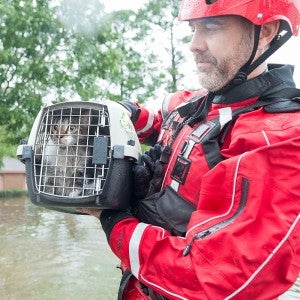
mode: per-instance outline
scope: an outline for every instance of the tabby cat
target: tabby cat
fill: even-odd
[[[90,126],[90,116],[86,113],[80,116],[49,116],[50,122],[49,131],[46,144],[44,150],[42,172],[42,179],[44,188],[43,192],[59,196],[63,196],[76,197],[76,196],[93,194],[93,182],[92,177],[91,154],[90,135],[91,137]]]

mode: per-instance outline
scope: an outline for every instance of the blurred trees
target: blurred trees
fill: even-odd
[[[178,20],[177,22],[178,11],[181,0],[150,0],[144,9],[140,10],[139,15],[140,20],[148,25],[148,35],[152,44],[160,37],[160,41],[158,51],[156,54],[156,59],[161,61],[161,65],[164,66],[164,80],[162,83],[166,85],[166,89],[170,92],[174,92],[178,90],[180,81],[184,75],[179,71],[179,67],[185,60],[182,50],[182,45],[189,42],[189,36],[179,34],[178,29]]]
[[[178,45],[186,42],[186,38],[177,38],[175,32],[176,22],[179,0],[150,0],[143,8],[136,12],[128,10],[110,12],[109,14],[105,12],[105,1],[91,0],[80,1],[76,0],[3,0],[0,4],[0,148],[0,164],[4,155],[12,155],[11,145],[17,145],[21,139],[27,137],[36,115],[42,106],[47,104],[75,99],[89,100],[106,98],[116,101],[127,99],[143,101],[156,96],[156,90],[161,89],[171,92],[177,89],[181,76],[178,72],[178,66],[184,60]]]
[[[48,9],[46,1],[40,1],[36,2],[35,1],[1,1],[0,8],[1,13],[0,18],[0,104],[1,117],[0,119],[1,133],[5,132],[5,137],[4,142],[1,138],[1,144],[18,142],[21,137],[26,136],[36,113],[41,106],[43,97],[50,91],[52,86],[57,86],[58,89],[63,88],[64,80],[61,80],[64,73],[58,59],[61,42],[65,33],[56,21],[52,12]]]

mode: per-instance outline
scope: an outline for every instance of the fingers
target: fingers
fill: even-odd
[[[134,169],[134,194],[135,198],[139,199],[144,198],[147,193],[148,187],[149,187],[149,183],[151,179],[151,175],[148,170],[148,169],[141,165],[136,165]]]
[[[146,165],[153,174],[155,167],[155,165],[156,161],[160,160],[161,154],[161,146],[158,144],[156,144],[147,151],[142,155],[142,159],[145,165],[145,167]]]
[[[152,173],[154,169],[154,164],[155,160],[154,160],[147,154],[143,154],[142,157],[142,159],[145,165],[149,170]]]
[[[160,159],[161,153],[161,146],[159,144],[155,144],[154,146],[149,149],[149,150],[144,153],[148,155],[149,155],[152,161],[156,161],[156,160]]]

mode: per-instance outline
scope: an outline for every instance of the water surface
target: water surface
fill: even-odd
[[[0,300],[7,300],[70,300],[116,300],[121,271],[115,267],[120,263],[108,247],[106,238],[97,219],[89,216],[79,216],[51,211],[33,205],[26,197],[13,199],[0,199]],[[300,299],[300,278],[297,284],[287,293],[279,300],[291,300]]]
[[[103,232],[97,219],[89,216],[78,216],[51,211],[34,206],[25,198],[0,200],[0,299],[30,299],[34,300],[61,299],[65,300],[69,299],[76,300],[88,299],[113,300],[117,299],[117,290],[120,278],[120,270],[116,268],[118,260],[109,249]]]

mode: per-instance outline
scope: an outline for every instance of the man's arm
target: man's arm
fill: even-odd
[[[125,212],[106,211],[101,214],[100,219],[112,250],[142,283],[171,299],[224,299],[236,295],[239,299],[254,298],[259,294],[263,299],[274,298],[290,287],[298,275],[300,264],[299,212],[300,208],[300,162],[300,138],[262,148],[223,161],[204,177],[200,194],[198,210],[192,214],[188,227],[188,232],[185,238],[173,236],[163,228],[139,222],[136,218]],[[285,159],[281,158],[284,151]]]

